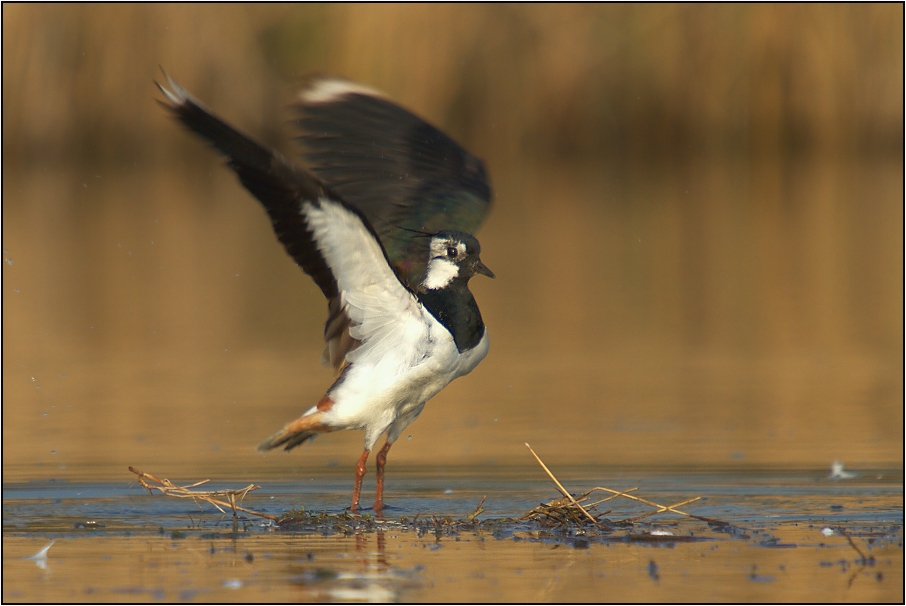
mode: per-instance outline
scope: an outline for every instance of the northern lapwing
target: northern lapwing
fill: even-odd
[[[295,106],[305,166],[294,163],[280,153],[247,137],[213,115],[166,74],[168,86],[158,85],[167,100],[162,103],[185,125],[223,153],[244,186],[263,204],[277,237],[297,264],[314,279],[328,300],[324,358],[339,374],[322,399],[258,446],[260,452],[279,447],[290,450],[319,434],[346,429],[364,429],[364,450],[356,465],[351,511],[358,511],[366,461],[381,434],[387,439],[376,457],[376,512],[382,511],[384,470],[389,449],[432,398],[453,380],[472,371],[488,352],[488,333],[467,282],[476,274],[495,276],[480,260],[480,244],[471,234],[479,227],[490,205],[491,193],[483,163],[437,129],[368,87],[335,78],[314,78],[305,85]]]

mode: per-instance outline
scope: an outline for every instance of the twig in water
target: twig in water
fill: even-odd
[[[487,497],[486,494],[480,501],[477,506],[475,510],[467,517],[467,521],[471,522],[479,515],[485,511],[482,506],[485,501]]]
[[[693,517],[692,515],[675,509],[675,508],[700,500],[702,497],[697,497],[669,506],[664,506],[641,499],[637,499],[640,501],[650,505],[659,507],[659,510],[648,512],[639,516],[623,520],[625,522],[632,522],[640,520],[650,516],[668,511],[689,517]],[[625,494],[621,496],[630,496]]]
[[[862,550],[857,546],[849,534],[842,527],[838,527],[837,531],[845,537],[849,543],[852,548],[858,553],[861,558],[863,564],[868,561],[866,556]]]
[[[129,470],[137,475],[140,485],[150,491],[157,490],[166,496],[170,496],[204,501],[213,505],[222,513],[226,513],[225,508],[232,509],[234,517],[238,511],[273,520],[278,519],[271,515],[244,508],[236,504],[238,495],[240,503],[248,493],[261,487],[252,484],[245,488],[240,490],[210,491],[192,491],[191,489],[209,482],[209,480],[205,480],[186,486],[176,486],[167,479],[161,480],[150,474],[145,473],[130,466]],[[229,502],[221,500],[224,496]]]

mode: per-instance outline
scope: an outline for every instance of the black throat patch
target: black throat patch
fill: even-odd
[[[460,353],[470,350],[480,342],[485,329],[478,306],[472,294],[465,283],[455,279],[448,287],[436,290],[429,290],[417,293],[418,299],[433,316],[450,332]]]

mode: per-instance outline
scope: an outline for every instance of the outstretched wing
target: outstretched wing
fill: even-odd
[[[491,190],[483,163],[442,132],[372,89],[334,78],[311,79],[300,95],[298,124],[306,162],[311,170],[346,202],[363,213],[376,231],[398,275],[411,289],[418,289],[424,278],[428,253],[428,235],[447,230],[475,233],[487,213],[491,199]]]
[[[377,235],[358,210],[347,205],[308,171],[293,165],[277,152],[255,142],[211,114],[168,76],[169,89],[157,84],[169,103],[164,104],[184,125],[210,142],[228,158],[228,165],[236,172],[244,186],[261,202],[270,217],[276,234],[294,260],[313,278],[328,299],[329,317],[325,328],[326,356],[336,369],[347,360],[366,351],[386,347],[418,330],[424,330],[417,301],[392,270]]]

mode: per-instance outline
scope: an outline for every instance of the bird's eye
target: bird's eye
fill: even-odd
[[[448,257],[452,258],[456,258],[458,253],[458,252],[457,248],[451,246],[447,248],[446,252]]]

